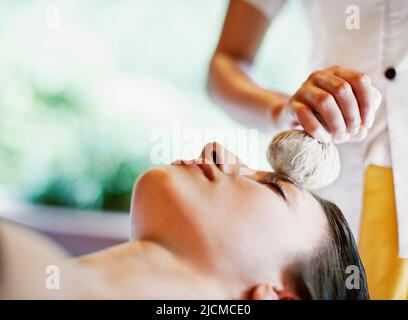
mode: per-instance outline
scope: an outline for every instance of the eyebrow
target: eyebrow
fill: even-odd
[[[292,179],[285,175],[280,173],[274,172],[269,172],[262,178],[261,182],[268,185],[272,187],[287,201],[287,198],[286,193],[282,187],[281,186],[282,182],[291,184],[292,185],[298,189],[302,190],[302,188],[295,182]]]

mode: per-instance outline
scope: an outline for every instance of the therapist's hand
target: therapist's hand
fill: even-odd
[[[317,139],[323,142],[327,142],[332,141],[336,143],[342,143],[350,141],[358,141],[364,139],[367,134],[367,130],[372,127],[375,117],[375,113],[381,102],[381,94],[371,83],[370,77],[360,72],[345,69],[337,66],[312,73],[295,94],[290,98],[283,111],[282,116],[282,121],[289,121],[292,127],[302,126],[304,130]]]

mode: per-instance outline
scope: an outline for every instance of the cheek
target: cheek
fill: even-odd
[[[258,187],[251,184],[244,183],[230,187],[218,191],[222,196],[222,204],[213,206],[221,209],[217,216],[218,225],[222,226],[224,230],[223,232],[228,234],[231,240],[246,250],[251,250],[250,247],[265,247],[268,243],[280,241],[283,237],[282,236],[292,232],[292,228],[290,214],[286,205],[268,189],[262,186]]]
[[[276,203],[265,208],[260,219],[259,228],[262,229],[257,232],[263,235],[261,242],[262,241],[273,244],[276,247],[285,248],[289,248],[293,246],[294,241],[293,241],[296,234],[296,229],[294,225],[293,220],[291,215],[293,214],[286,205],[284,205],[280,202],[281,203]]]
[[[253,247],[257,247],[263,250],[267,248],[277,253],[278,251],[287,252],[298,247],[298,233],[301,228],[296,212],[270,190],[257,188],[256,190],[248,191],[241,197],[243,201],[239,204],[238,209],[239,214],[237,219],[241,219],[240,226],[242,233],[246,235],[246,242],[252,243]]]
[[[289,211],[286,205],[269,190],[264,190],[257,188],[250,188],[244,186],[236,188],[234,192],[224,191],[223,195],[231,200],[227,207],[224,206],[224,212],[221,212],[217,218],[217,223],[219,231],[223,236],[225,247],[230,248],[229,253],[234,254],[237,261],[245,261],[250,264],[252,261],[257,263],[261,262],[267,265],[284,263],[287,256],[296,246],[295,237],[295,231],[291,217],[292,212]],[[255,265],[255,271],[260,265]]]

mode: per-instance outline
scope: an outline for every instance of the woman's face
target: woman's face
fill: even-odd
[[[147,172],[138,180],[133,197],[132,210],[132,233],[134,237],[157,240],[184,257],[199,262],[201,266],[224,273],[226,277],[232,273],[245,269],[247,274],[257,278],[261,272],[265,276],[282,269],[294,255],[307,253],[317,247],[325,234],[326,220],[323,210],[311,194],[288,182],[283,182],[273,178],[274,173],[252,170],[247,167],[233,154],[215,142],[205,146],[199,158],[191,161],[184,161],[165,167],[156,168]],[[263,181],[270,180],[269,184]]]

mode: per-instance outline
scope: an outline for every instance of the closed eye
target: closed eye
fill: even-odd
[[[267,182],[261,182],[265,185],[271,188],[276,193],[280,196],[286,201],[287,201],[287,199],[282,187],[280,183],[279,182],[269,181]]]
[[[264,175],[263,175],[259,182],[267,186],[280,196],[287,202],[287,195],[285,190],[283,187],[283,182],[291,184],[295,184],[292,180],[285,176],[279,173],[274,172],[270,172]]]

